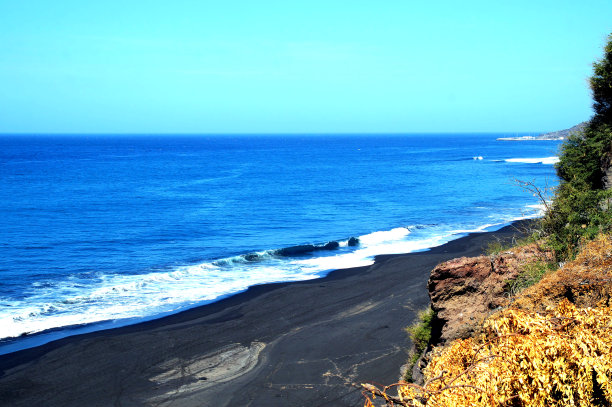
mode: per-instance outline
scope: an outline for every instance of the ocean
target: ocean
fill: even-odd
[[[560,141],[496,141],[502,134],[435,134],[371,135],[164,135],[76,135],[0,136],[0,355],[65,336],[139,322],[209,303],[264,283],[304,280],[321,277],[334,269],[371,264],[375,255],[425,250],[473,232],[498,229],[514,220],[537,216],[541,208],[537,198],[520,188],[515,180],[531,181],[543,188],[557,185],[554,165]]]

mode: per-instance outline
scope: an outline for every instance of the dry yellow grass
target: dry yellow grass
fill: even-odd
[[[522,309],[538,311],[556,304],[566,297],[573,303],[580,307],[612,307],[612,238],[607,235],[600,235],[594,240],[585,245],[574,261],[568,263],[556,272],[547,275],[537,284],[524,291],[516,300],[514,305]]]

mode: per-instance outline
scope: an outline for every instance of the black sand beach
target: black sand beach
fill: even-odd
[[[413,322],[418,311],[427,307],[429,302],[426,286],[430,270],[440,262],[456,257],[478,255],[493,239],[510,239],[519,233],[521,221],[495,232],[472,234],[425,252],[402,255],[379,256],[373,266],[334,271],[325,278],[303,282],[262,285],[230,298],[164,318],[132,326],[66,338],[40,347],[0,356],[0,406],[355,406],[363,403],[360,390],[350,384],[368,381],[389,384],[398,380],[401,366],[407,359],[408,340],[403,328]]]

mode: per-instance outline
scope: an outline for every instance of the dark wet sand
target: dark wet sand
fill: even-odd
[[[406,362],[409,343],[403,328],[413,322],[418,311],[427,307],[429,301],[426,286],[430,270],[440,262],[456,257],[478,255],[494,239],[509,239],[518,234],[522,221],[495,232],[472,234],[425,252],[402,255],[378,256],[373,266],[333,271],[325,278],[303,282],[262,285],[221,301],[160,319],[136,325],[67,338],[36,348],[0,356],[0,406],[356,406],[364,403],[360,391],[350,384],[368,381],[390,384],[399,378],[401,365]]]

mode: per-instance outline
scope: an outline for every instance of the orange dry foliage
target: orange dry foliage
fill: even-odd
[[[608,236],[602,236],[587,245],[576,259],[526,291],[524,297],[517,299],[514,307],[497,313],[486,320],[481,335],[475,338],[454,341],[446,348],[436,349],[424,373],[426,380],[425,386],[406,383],[400,383],[381,389],[365,384],[366,406],[373,406],[371,396],[381,396],[388,405],[425,406],[612,406],[612,310],[610,302],[612,267],[612,239]],[[397,396],[390,396],[390,388],[397,388]]]
[[[581,406],[612,405],[612,308],[579,309],[564,299],[557,307],[542,314],[530,313],[515,309],[506,310],[487,320],[484,327],[484,334],[477,338],[454,341],[449,347],[437,351],[424,372],[428,380],[423,387],[408,383],[399,384],[396,405],[419,406]],[[366,406],[374,405],[367,399]]]

